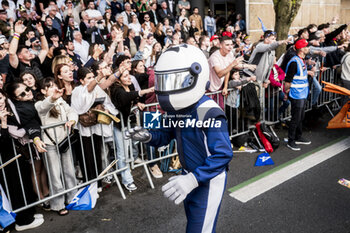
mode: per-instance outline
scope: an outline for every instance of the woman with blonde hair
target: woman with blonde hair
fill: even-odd
[[[58,64],[68,64],[72,70],[77,70],[77,67],[75,67],[73,61],[68,56],[64,55],[59,55],[57,56],[53,59],[51,69],[53,74],[55,74],[55,69]]]

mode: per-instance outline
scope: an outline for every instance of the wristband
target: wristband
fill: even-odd
[[[44,34],[40,34],[39,32],[39,35],[40,37],[46,35]]]
[[[20,34],[19,34],[15,32],[13,35],[19,37],[20,37]]]
[[[113,74],[116,79],[119,79],[119,76],[115,75],[117,74],[115,73]]]
[[[13,38],[19,40],[21,38],[17,35],[19,34],[15,34],[14,33]]]
[[[38,141],[40,141],[40,138],[39,137],[35,137],[33,141],[35,143]]]

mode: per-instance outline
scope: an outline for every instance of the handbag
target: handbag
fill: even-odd
[[[79,139],[79,135],[72,129],[71,133],[61,141],[58,145],[59,151],[61,154],[67,152],[69,148],[69,141],[68,141],[70,138],[70,144],[72,145],[76,143]],[[44,131],[45,133],[51,142],[55,145],[57,145],[53,139],[51,137],[45,129]]]
[[[99,104],[94,107],[90,109],[86,113],[79,115],[79,120],[80,124],[84,127],[89,127],[97,124],[98,123],[97,119],[98,115],[99,114],[91,110],[94,110],[92,109],[100,110],[104,111],[105,110],[103,106],[103,104]]]

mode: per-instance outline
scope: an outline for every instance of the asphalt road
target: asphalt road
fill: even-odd
[[[350,233],[350,190],[336,183],[341,178],[350,178],[350,149],[347,150],[293,178],[269,191],[245,203],[239,201],[229,196],[229,191],[225,191],[216,232],[241,233],[281,233],[285,232],[312,233]],[[172,174],[167,174],[161,179],[154,180],[155,189],[150,188],[142,167],[136,169],[133,173],[138,190],[127,194],[127,199],[123,200],[115,184],[101,193],[95,208],[90,211],[71,211],[69,215],[61,217],[52,212],[44,212],[45,222],[41,227],[27,232],[84,232],[88,233],[101,232],[150,232],[154,233],[175,232],[185,232],[186,220],[182,204],[177,206],[162,196],[161,187]],[[276,165],[261,167],[253,167],[258,153],[237,153],[231,162],[228,175],[227,188],[230,188],[284,163],[342,137],[350,136],[350,129],[336,130],[326,130],[325,126],[329,118],[326,114],[322,120],[313,122],[304,131],[305,137],[312,140],[312,144],[308,146],[303,146],[301,151],[295,152],[287,148],[283,142],[277,150],[270,154]],[[276,130],[279,137],[283,139],[287,134],[286,130]]]

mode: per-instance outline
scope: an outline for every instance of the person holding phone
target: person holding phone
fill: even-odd
[[[210,81],[210,85],[209,90],[212,92],[223,90],[222,94],[220,93],[212,95],[212,97],[218,104],[224,110],[224,101],[223,96],[227,96],[227,84],[225,87],[223,84],[228,81],[230,72],[233,68],[237,69],[241,69],[248,68],[254,69],[254,67],[246,64],[242,64],[243,57],[235,58],[232,53],[233,45],[232,38],[228,37],[229,36],[225,36],[220,39],[221,48],[212,54],[209,59],[210,76],[209,77]]]

